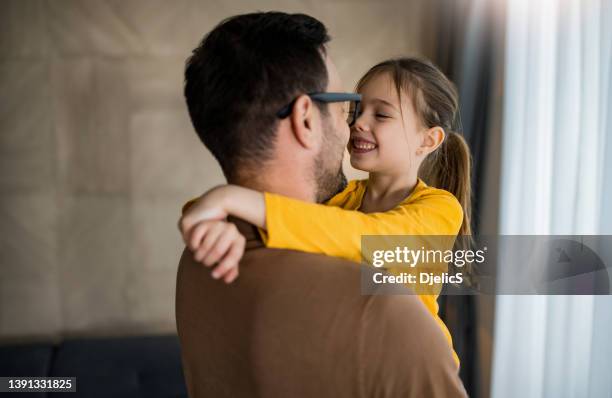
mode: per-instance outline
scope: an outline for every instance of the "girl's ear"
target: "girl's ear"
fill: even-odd
[[[419,154],[427,155],[432,152],[436,150],[443,142],[445,138],[445,133],[443,128],[439,126],[435,126],[425,131],[423,137],[420,148],[418,150]]]
[[[313,109],[314,105],[311,98],[306,95],[301,95],[295,100],[290,117],[291,121],[291,125],[295,139],[301,145],[306,148],[311,148],[315,146],[316,142],[316,138],[313,130],[314,122],[314,114]]]

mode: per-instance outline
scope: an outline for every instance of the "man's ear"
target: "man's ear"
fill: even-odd
[[[314,109],[314,104],[311,98],[306,95],[301,95],[295,100],[290,117],[293,133],[296,140],[304,147],[309,149],[315,147],[317,139],[314,129],[313,128],[316,116]]]
[[[443,128],[439,126],[435,126],[425,131],[423,140],[419,149],[420,154],[424,154],[426,155],[436,150],[443,142],[445,138],[445,133]]]

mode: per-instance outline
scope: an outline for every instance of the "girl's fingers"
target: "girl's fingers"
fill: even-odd
[[[227,284],[231,283],[237,278],[239,273],[238,268],[239,267],[234,267],[225,275],[223,281]]]
[[[206,221],[198,223],[195,227],[192,228],[188,241],[188,245],[192,251],[195,251],[199,248],[203,238],[207,231],[211,227],[211,223]]]
[[[184,242],[187,246],[189,243],[189,233],[193,225],[193,224],[184,214],[179,220],[178,224],[178,228],[180,232]]]
[[[209,251],[214,245],[220,235],[224,229],[224,221],[212,221],[211,224],[194,256],[196,261],[201,262]],[[204,264],[207,265],[213,265],[211,264]]]
[[[233,241],[229,250],[217,267],[213,270],[212,277],[218,279],[224,276],[228,277],[228,273],[233,269],[238,269],[238,263],[242,257],[244,252],[245,244],[245,239],[242,235],[238,234],[239,236],[235,237]]]
[[[226,253],[233,241],[238,236],[237,230],[233,223],[225,223],[224,229],[214,244],[208,252],[203,261],[205,265],[212,265],[219,261]]]
[[[185,212],[180,218],[178,223],[178,227],[183,237],[185,244],[187,244],[190,230],[197,224],[202,221],[213,220],[223,220],[227,215],[222,205],[223,195],[220,196],[220,187],[215,187],[206,192],[187,208]]]
[[[180,218],[178,223],[178,227],[180,232],[183,237],[185,244],[188,244],[190,233],[195,226],[204,222],[211,222],[218,221],[218,219],[214,219],[199,216],[201,215],[192,208],[196,207],[196,203],[184,214]]]

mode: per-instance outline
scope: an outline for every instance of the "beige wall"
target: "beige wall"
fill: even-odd
[[[83,334],[116,334],[173,331],[175,271],[182,247],[176,227],[181,203],[223,179],[218,166],[192,130],[182,97],[182,72],[184,60],[203,35],[224,17],[257,9],[307,13],[324,20],[334,38],[330,49],[349,90],[370,65],[389,56],[420,53],[425,0],[411,1],[201,1],[186,0],[164,1],[125,0],[69,1],[3,0],[0,15],[0,224],[0,340]],[[353,170],[346,170],[350,177],[359,176]]]

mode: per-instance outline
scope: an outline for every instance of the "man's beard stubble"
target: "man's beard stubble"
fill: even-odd
[[[313,169],[314,178],[316,186],[316,203],[322,203],[326,202],[338,193],[344,190],[347,185],[347,179],[343,172],[343,159],[346,143],[339,142],[338,136],[329,122],[329,119],[325,119],[323,129],[323,144],[321,150],[314,160]]]

